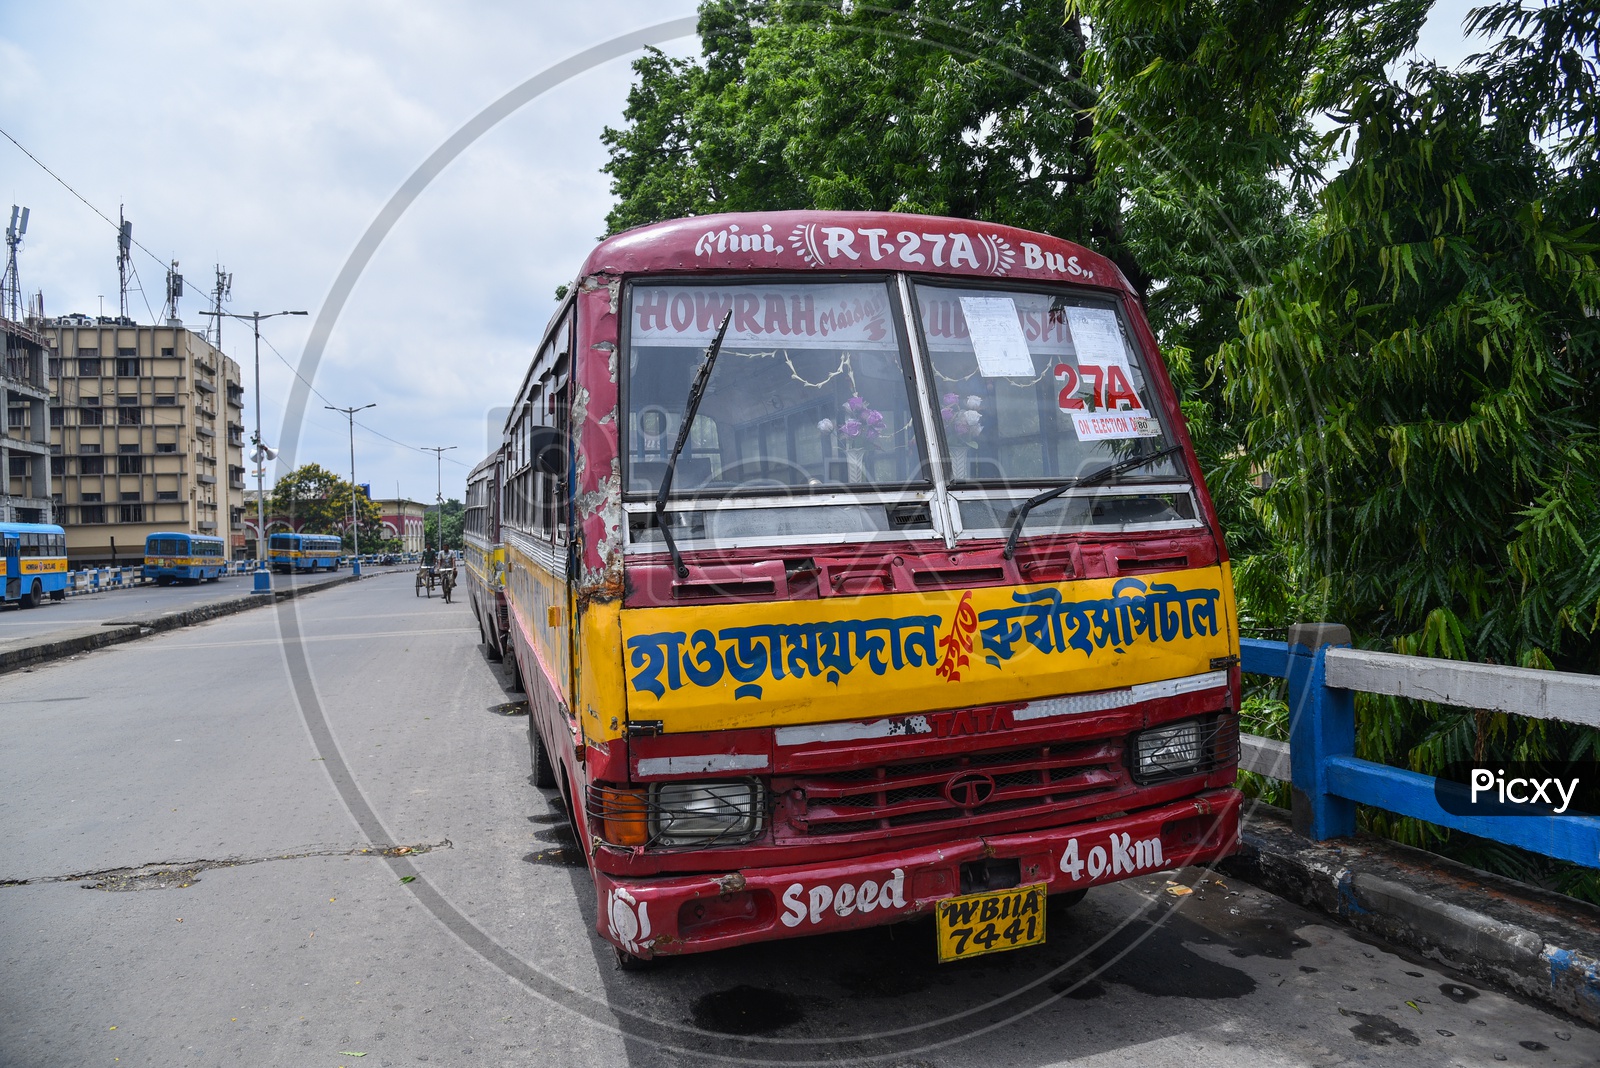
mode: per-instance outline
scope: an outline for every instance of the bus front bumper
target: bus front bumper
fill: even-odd
[[[1213,863],[1237,851],[1241,796],[1235,788],[1206,791],[1182,800],[1110,820],[1002,835],[958,839],[947,844],[886,851],[871,856],[811,865],[729,870],[726,874],[644,879],[617,878],[596,871],[599,933],[625,951],[642,958],[702,952],[748,943],[881,925],[932,913],[935,902],[959,894],[961,866],[972,861],[1018,862],[1021,884],[1047,883],[1049,893],[1065,893],[1160,870]]]

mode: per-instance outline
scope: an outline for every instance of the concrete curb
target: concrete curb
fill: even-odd
[[[281,603],[322,590],[357,581],[357,575],[347,575],[308,586],[274,590],[270,598],[253,594],[142,620],[108,623],[67,636],[0,651],[0,674],[138,639],[153,634],[189,626],[271,604]]]
[[[1435,855],[1367,835],[1316,844],[1293,833],[1287,812],[1258,804],[1243,823],[1241,852],[1223,864],[1224,870],[1300,904],[1323,911],[1387,943],[1404,947],[1491,985],[1501,987],[1600,1027],[1600,909],[1564,896],[1472,869]]]

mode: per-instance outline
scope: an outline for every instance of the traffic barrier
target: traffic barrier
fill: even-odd
[[[1480,664],[1352,649],[1348,628],[1335,624],[1298,624],[1289,628],[1289,641],[1241,640],[1242,671],[1288,680],[1289,743],[1247,735],[1242,738],[1240,768],[1291,782],[1293,830],[1316,842],[1355,833],[1357,805],[1368,805],[1591,868],[1600,868],[1600,817],[1572,813],[1526,818],[1452,813],[1441,805],[1439,796],[1468,798],[1468,787],[1355,757],[1355,693],[1365,692],[1600,727],[1600,676]],[[1458,810],[1471,806],[1451,803]]]

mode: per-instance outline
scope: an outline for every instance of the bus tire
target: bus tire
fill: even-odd
[[[37,607],[42,602],[42,583],[35,578],[28,592],[19,599],[19,604],[21,608],[29,609]]]
[[[512,690],[516,692],[526,692],[520,668],[520,664],[513,647],[510,651],[511,655],[505,657],[503,661],[506,665]]]
[[[1049,898],[1049,906],[1058,911],[1066,911],[1081,903],[1088,893],[1089,889],[1085,888],[1052,895]]]
[[[641,958],[619,947],[613,945],[618,970],[629,972],[645,972],[655,970],[658,965],[658,958]]]
[[[540,789],[549,789],[555,787],[557,783],[556,774],[547,749],[539,735],[535,718],[530,708],[529,719],[529,741],[533,784]]]

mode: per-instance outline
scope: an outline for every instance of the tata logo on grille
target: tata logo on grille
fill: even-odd
[[[944,785],[942,793],[946,800],[957,807],[970,809],[983,805],[991,798],[996,788],[995,780],[989,775],[979,772],[966,772],[953,777]]]

